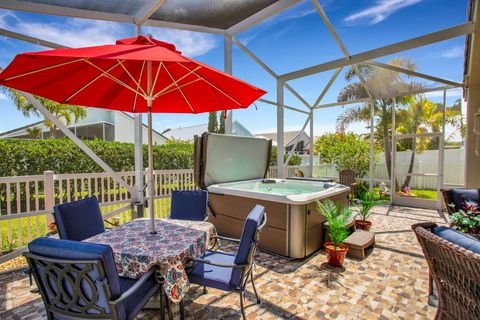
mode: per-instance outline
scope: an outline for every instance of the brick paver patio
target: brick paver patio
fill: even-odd
[[[280,319],[284,318],[309,319],[432,319],[435,313],[435,308],[427,306],[428,269],[411,228],[412,223],[426,221],[445,222],[436,211],[387,206],[377,208],[371,218],[376,236],[377,245],[372,254],[362,261],[347,260],[342,270],[333,270],[326,266],[324,252],[318,252],[307,259],[300,261],[290,261],[261,252],[256,255],[257,265],[255,269],[256,282],[262,301],[261,305],[256,305],[251,286],[248,287],[246,314],[249,319]],[[47,319],[39,295],[30,293],[29,279],[18,273],[0,276],[0,319]],[[200,287],[192,286],[186,301],[186,319],[238,319],[240,315],[238,293],[226,293],[211,289],[204,296]],[[157,310],[146,310],[139,315],[138,319],[161,319]],[[225,251],[233,248],[229,245],[224,244]],[[267,230],[262,236],[268,236]]]

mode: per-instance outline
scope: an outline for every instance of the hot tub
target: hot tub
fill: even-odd
[[[285,256],[295,258],[304,258],[320,248],[324,240],[324,226],[325,220],[316,207],[315,200],[331,199],[343,206],[348,204],[349,188],[339,184],[316,181],[281,179],[265,179],[271,152],[271,141],[266,139],[212,134],[206,133],[195,139],[195,180],[199,186],[209,191],[209,221],[215,225],[219,233],[226,236],[240,238],[245,218],[256,204],[265,205],[267,214],[267,227],[262,233],[259,245],[262,249]]]

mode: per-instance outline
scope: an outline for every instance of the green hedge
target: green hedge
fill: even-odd
[[[29,140],[9,139],[0,139],[0,176],[40,175],[49,170],[59,174],[64,173],[85,173],[104,172],[101,168],[73,143],[68,139]],[[87,141],[84,143],[89,147],[115,171],[134,171],[134,145],[130,143],[111,142],[100,140]],[[184,169],[193,168],[193,144],[188,142],[168,141],[165,145],[154,145],[154,169]],[[145,144],[143,152],[144,167],[148,167],[148,150]],[[290,165],[300,165],[301,159],[297,156],[292,156],[289,162]],[[272,151],[272,166],[276,166],[276,147]]]
[[[51,170],[57,173],[82,173],[103,172],[103,170],[71,141],[66,139],[28,140],[6,139],[0,139],[0,176],[15,176],[43,174],[44,171]],[[88,146],[115,171],[134,171],[134,145],[130,143],[111,142],[99,140],[83,141]],[[178,169],[193,168],[193,144],[185,142],[169,142],[165,144],[154,146],[154,169]],[[144,146],[144,166],[147,167],[148,153],[147,146]]]

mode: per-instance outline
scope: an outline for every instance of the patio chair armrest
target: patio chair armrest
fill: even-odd
[[[111,302],[114,306],[122,302],[133,294],[135,294],[138,289],[151,277],[153,273],[157,271],[157,268],[152,268],[145,273],[144,273],[140,279],[130,288],[119,297]]]
[[[240,243],[240,239],[233,238],[222,236],[214,236],[210,238],[213,239],[218,239],[225,240],[237,243]]]
[[[230,268],[244,268],[248,266],[248,264],[240,264],[242,265],[236,264],[222,263],[209,260],[200,258],[194,258],[193,260],[194,264],[196,262],[198,262],[215,266],[219,267]]]

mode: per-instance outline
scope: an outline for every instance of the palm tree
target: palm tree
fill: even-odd
[[[75,123],[87,116],[86,108],[78,106],[62,104],[37,96],[35,98],[39,100],[41,104],[57,118],[61,120],[67,126],[73,123]],[[40,112],[16,90],[3,87],[4,92],[10,97],[17,109],[21,111],[25,117],[35,116],[39,116]],[[54,139],[57,128],[52,122],[47,119],[44,120],[46,126],[50,129],[50,137]]]
[[[406,92],[419,89],[423,86],[417,82],[407,81],[400,73],[386,69],[377,67],[367,63],[357,64],[358,69],[366,83],[369,91],[375,99],[374,104],[374,113],[376,121],[375,126],[375,134],[376,140],[383,140],[383,145],[385,157],[385,161],[389,177],[391,178],[392,149],[391,148],[391,130],[392,108],[394,101],[392,97],[399,96],[402,92]],[[347,109],[337,118],[337,131],[341,133],[345,132],[349,125],[356,122],[364,122],[368,124],[370,121],[370,105],[367,103]],[[345,74],[345,79],[348,83],[340,92],[337,98],[339,102],[356,100],[369,97],[364,87],[360,82],[357,75],[351,67]],[[410,70],[415,70],[416,66],[411,60],[404,58],[396,58],[389,61],[390,64]],[[396,98],[396,103],[400,105],[405,105],[412,101],[413,96],[401,96]]]
[[[40,139],[42,135],[42,131],[40,127],[31,127],[33,128],[28,128],[26,129],[27,133],[35,139]]]
[[[375,127],[375,140],[383,140],[383,144],[388,174],[391,179],[392,150],[391,145],[392,106],[394,101],[393,97],[405,92],[418,90],[424,87],[421,83],[410,81],[397,72],[366,64],[360,64],[358,67],[367,84],[368,89],[375,99],[374,110],[376,120]],[[395,114],[398,125],[395,129],[401,133],[439,132],[442,120],[442,105],[436,104],[426,99],[422,96],[400,96],[395,99],[398,106]],[[337,119],[337,131],[343,133],[351,123],[358,122],[370,123],[370,107],[368,103],[345,110]],[[346,101],[369,97],[361,82],[350,82],[357,78],[354,69],[349,69],[344,77],[350,83],[341,90],[337,101]],[[434,145],[435,139],[421,138],[417,140],[413,138],[409,145],[407,138],[399,143],[399,148],[405,150],[412,150],[408,173],[412,173],[416,154],[426,149],[434,149],[439,147]],[[464,126],[459,100],[453,106],[446,108],[446,123],[460,130],[463,138],[464,132]],[[389,61],[389,63],[412,71],[416,69],[415,64],[406,58],[397,58]],[[408,174],[401,187],[408,186],[410,180]]]

